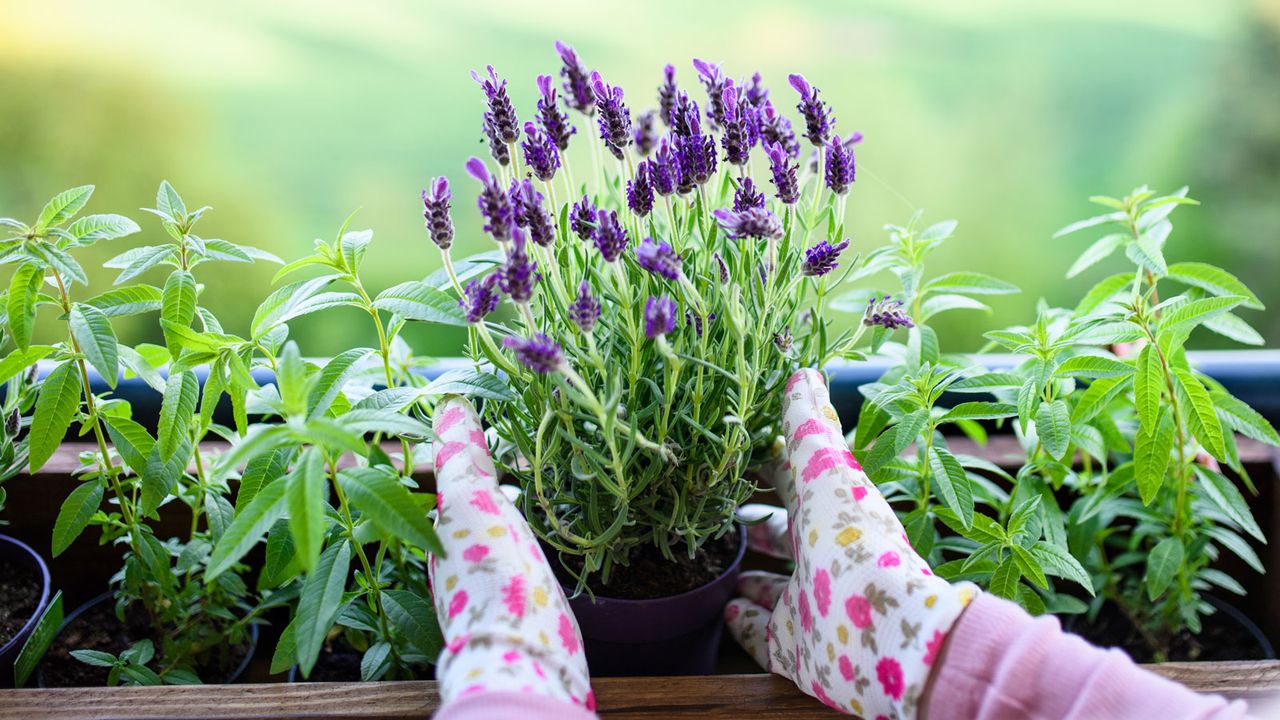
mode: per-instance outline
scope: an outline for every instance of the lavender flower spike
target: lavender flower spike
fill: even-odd
[[[645,331],[646,336],[651,339],[674,332],[677,308],[673,300],[666,296],[648,297],[644,313]]]
[[[466,171],[484,186],[477,200],[477,205],[486,222],[483,229],[501,243],[510,237],[511,227],[514,221],[513,210],[508,194],[498,183],[481,160],[472,156],[465,165]]]
[[[844,250],[848,248],[850,243],[846,240],[833,246],[827,240],[823,240],[805,251],[805,259],[801,265],[801,271],[804,276],[819,277],[825,275],[838,266],[837,259]]]
[[[616,211],[602,210],[597,211],[597,220],[592,237],[597,248],[606,262],[613,262],[617,260],[625,249],[629,239],[626,230],[619,224]]]
[[[533,122],[526,122],[524,126],[526,140],[522,144],[525,160],[535,177],[545,182],[552,180],[561,163],[558,147],[551,137],[537,128]]]
[[[786,205],[793,205],[798,202],[800,195],[796,173],[798,166],[780,143],[775,143],[767,146],[766,151],[770,159],[771,174],[777,197]]]
[[[486,125],[491,125],[497,138],[502,142],[508,144],[516,142],[519,138],[519,125],[515,111],[506,91],[506,82],[498,77],[493,66],[486,66],[487,77],[483,77],[476,71],[471,71],[471,77],[482,86],[486,94],[488,103],[488,111],[485,116]]]
[[[725,123],[726,102],[722,95],[727,83],[719,64],[714,64],[695,58],[692,63],[699,74],[699,78],[705,87],[708,94],[708,101],[707,116],[714,131]]]
[[[454,227],[450,216],[451,200],[451,192],[448,180],[444,177],[437,177],[433,182],[430,190],[424,189],[421,194],[424,210],[423,214],[425,225],[433,242],[443,251],[447,251],[451,246],[454,235]]]
[[[568,306],[567,313],[570,319],[579,329],[583,334],[591,334],[601,314],[601,304],[591,293],[589,283],[584,280],[580,286],[579,294],[572,303]]]
[[[527,303],[532,297],[535,284],[541,277],[537,270],[537,263],[529,259],[525,235],[520,229],[512,229],[512,244],[508,251],[506,260],[501,270],[502,276],[501,289],[516,303]]]
[[[778,112],[774,107],[771,101],[765,100],[760,116],[760,126],[759,130],[764,146],[779,144],[791,158],[799,157],[800,146],[795,136],[790,120]]]
[[[805,137],[816,147],[821,147],[825,144],[835,124],[835,119],[832,115],[830,109],[819,99],[819,90],[811,85],[802,75],[793,74],[789,76],[790,85],[801,95],[801,100],[797,105],[797,109],[805,120],[806,126]]]
[[[511,336],[504,338],[503,345],[512,351],[517,360],[523,365],[535,372],[541,374],[546,374],[558,371],[564,367],[565,362],[560,345],[544,334],[539,333],[527,338],[522,338]]]
[[[657,137],[655,123],[656,111],[650,110],[640,114],[636,119],[633,135],[634,143],[638,153],[643,157],[647,157],[653,150],[657,142]]]
[[[501,271],[490,273],[480,280],[473,280],[466,286],[463,297],[459,299],[459,305],[464,309],[468,323],[476,324],[482,321],[484,317],[496,310],[501,297]]]
[[[825,159],[826,157],[825,179],[827,187],[837,194],[842,195],[847,193],[850,185],[855,181],[855,158],[852,146],[842,141],[840,135],[835,135],[827,145]]]
[[[726,80],[722,95],[721,123],[724,129],[721,143],[725,151],[725,159],[728,163],[741,166],[746,164],[751,146],[751,141],[746,114],[747,108],[744,99],[743,107],[739,107],[739,98],[738,93],[731,80]]]
[[[756,187],[752,178],[746,177],[738,182],[738,186],[734,196],[734,212],[742,212],[750,208],[765,208],[766,200],[763,194]]]
[[[652,211],[654,203],[654,189],[650,179],[649,161],[642,161],[638,165],[634,179],[628,181],[626,187],[626,194],[628,206],[638,217],[645,217]]]
[[[719,209],[712,213],[723,230],[733,239],[744,239],[748,238],[765,239],[775,239],[781,237],[783,233],[783,228],[781,222],[772,212],[762,208],[749,208],[741,212],[725,209]]]
[[[553,221],[549,213],[543,205],[543,195],[535,189],[531,180],[526,179],[518,183],[513,181],[509,194],[513,207],[515,222],[518,227],[526,228],[532,241],[539,246],[548,247],[555,242],[555,230]]]
[[[566,93],[565,101],[567,106],[587,116],[593,115],[595,111],[595,97],[590,82],[588,73],[573,49],[562,42],[557,40],[555,47],[563,62],[563,66],[560,73],[564,79],[563,87]]]
[[[577,131],[569,122],[567,114],[561,112],[556,103],[556,90],[552,83],[552,78],[547,75],[539,75],[536,80],[540,93],[540,97],[537,103],[537,117],[542,130],[553,140],[560,151],[568,150],[570,136]]]
[[[623,101],[624,93],[622,88],[606,84],[598,72],[592,72],[591,80],[599,116],[597,120],[601,138],[611,153],[620,161],[624,156],[624,151],[632,142],[632,122],[629,110]]]
[[[879,326],[889,330],[914,327],[914,323],[908,314],[902,310],[903,300],[892,301],[890,295],[885,295],[882,299],[871,298],[864,316],[863,324],[869,326]]]
[[[570,216],[570,228],[581,240],[585,241],[591,239],[596,223],[597,209],[588,196],[584,195],[581,200],[573,205]]]
[[[681,170],[678,152],[673,146],[669,137],[664,137],[659,143],[657,151],[648,161],[650,178],[655,190],[664,197],[674,194],[681,184]]]
[[[681,273],[682,258],[676,254],[670,244],[665,241],[659,243],[650,238],[646,238],[635,250],[637,261],[642,268],[654,274],[672,281],[679,280]]]
[[[664,83],[659,89],[659,113],[663,123],[669,127],[672,125],[672,113],[676,105],[678,90],[675,80],[675,65],[667,64],[664,69]]]

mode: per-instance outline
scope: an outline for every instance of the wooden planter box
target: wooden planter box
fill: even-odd
[[[115,718],[424,718],[437,707],[438,699],[434,682],[320,683],[286,684],[283,677],[268,674],[269,659],[284,617],[264,630],[257,655],[246,676],[247,685],[217,686],[0,690],[0,720]],[[694,677],[654,678],[597,678],[593,680],[603,718],[803,718],[840,717],[783,679],[762,672],[726,635],[720,671],[728,674]],[[10,525],[1,530],[48,554],[51,528],[62,500],[78,483],[71,475],[86,444],[67,442],[36,476],[7,482]],[[1255,701],[1280,697],[1280,661],[1171,663],[1148,667],[1195,690]],[[55,589],[62,589],[68,611],[100,593],[119,564],[120,549],[98,545],[89,531],[65,553],[49,560]],[[1262,577],[1244,567],[1226,567],[1249,591],[1248,597],[1233,599],[1274,641],[1280,634],[1280,543],[1271,543],[1262,556],[1269,572]],[[1280,499],[1276,479],[1280,477],[1280,456],[1264,445],[1241,441],[1241,458],[1258,484],[1262,495],[1253,499],[1255,514],[1267,537],[1280,537]],[[983,448],[956,439],[957,451],[980,455],[1006,467],[1022,456],[1013,438],[996,436]],[[162,513],[160,535],[182,533],[189,519],[183,515]],[[426,465],[416,473],[427,490],[434,486]],[[774,569],[767,560],[749,560],[747,566]]]

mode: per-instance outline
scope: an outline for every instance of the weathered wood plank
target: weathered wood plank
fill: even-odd
[[[253,718],[426,718],[439,704],[434,682],[386,682],[378,683],[329,683],[137,688],[96,688],[0,691],[0,720],[102,720],[106,718],[242,720]],[[597,678],[593,683],[599,699],[601,716],[610,720],[651,720],[655,718],[702,718],[736,720],[743,718],[841,718],[776,675],[754,674],[665,678]],[[1209,663],[1175,663],[1148,667],[1195,690],[1255,701],[1280,696],[1280,661]]]

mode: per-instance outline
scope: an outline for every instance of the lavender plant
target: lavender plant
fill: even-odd
[[[510,378],[517,400],[485,403],[486,414],[500,439],[496,454],[504,469],[520,480],[529,523],[584,587],[590,578],[599,587],[647,547],[670,559],[689,556],[735,527],[734,510],[757,489],[752,471],[767,458],[776,435],[782,384],[795,369],[862,355],[855,349],[869,326],[859,322],[842,329],[827,318],[831,291],[856,263],[843,232],[844,196],[854,179],[852,150],[832,147],[833,171],[799,173],[798,148],[788,122],[772,108],[759,76],[737,82],[714,63],[693,62],[707,95],[706,110],[677,84],[675,67],[666,67],[657,95],[660,125],[643,114],[633,122],[632,96],[585,67],[577,53],[560,43],[565,106],[583,123],[580,134],[557,108],[547,75],[538,78],[541,100],[512,163],[492,170],[473,157],[466,170],[479,185],[478,207],[498,251],[454,265],[449,244],[438,242],[450,284],[470,324],[469,354],[478,366],[491,365]],[[568,138],[594,135],[592,185],[576,186],[569,171]],[[812,86],[795,79],[804,112],[816,116],[815,144],[826,144],[835,122]],[[751,174],[754,155],[766,155],[772,188]],[[490,91],[486,84],[487,116],[499,114],[500,99]],[[514,310],[508,321],[492,319],[502,299]],[[440,206],[427,199],[428,227]]]

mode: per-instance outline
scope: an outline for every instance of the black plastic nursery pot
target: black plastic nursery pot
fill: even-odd
[[[14,679],[13,667],[22,648],[34,629],[50,600],[51,584],[49,569],[44,559],[28,545],[12,537],[0,534],[0,612],[10,630],[0,633],[0,687],[12,687]]]
[[[747,544],[745,527],[738,526],[738,551],[731,565],[709,583],[680,594],[644,600],[621,599],[583,593],[569,601],[583,635],[588,665],[593,676],[642,676],[709,675],[715,671],[723,626],[723,611],[734,592]]]
[[[108,591],[83,604],[67,615],[51,645],[51,649],[58,644],[59,640],[69,627],[75,624],[81,617],[105,604],[112,602],[114,594]],[[242,659],[220,682],[224,684],[236,683],[244,676],[256,654],[259,636],[259,628],[251,624],[249,641]],[[47,653],[36,672],[36,686],[42,688],[50,687],[46,682],[46,669],[51,660]],[[71,662],[79,662],[72,659]]]

